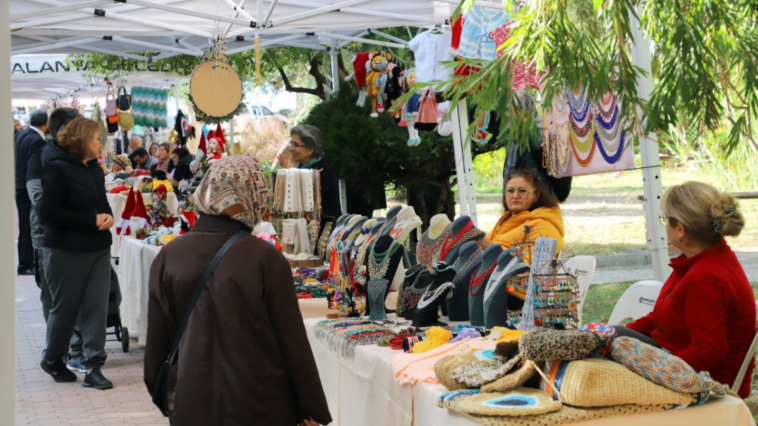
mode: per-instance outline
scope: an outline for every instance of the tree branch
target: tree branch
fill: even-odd
[[[284,69],[277,62],[276,67],[282,79],[286,90],[291,93],[303,93],[317,96],[323,100],[327,98],[324,90],[323,77],[318,69],[318,59],[314,57],[310,62],[310,68],[308,72],[316,81],[317,88],[294,87],[291,83]]]

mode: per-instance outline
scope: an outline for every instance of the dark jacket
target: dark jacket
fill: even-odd
[[[26,179],[27,181],[27,164],[32,154],[36,150],[41,149],[45,146],[44,138],[39,135],[36,130],[30,127],[18,133],[14,140],[15,168],[15,186],[16,196],[27,195]]]
[[[342,215],[342,211],[340,202],[339,185],[338,179],[336,175],[323,158],[308,168],[313,169],[321,169],[321,189],[322,209],[323,215],[334,220]]]
[[[530,139],[530,151],[521,153],[518,144],[514,140],[508,148],[507,147],[503,170],[503,188],[505,189],[508,175],[517,168],[532,169],[538,176],[547,190],[557,198],[560,203],[564,202],[568,197],[571,191],[572,177],[567,177],[557,178],[549,175],[547,171],[542,164],[542,154],[541,139]]]
[[[172,361],[168,379],[169,420],[172,425],[240,425],[293,426],[310,416],[320,424],[330,424],[331,418],[301,315],[288,262],[272,245],[251,235],[238,240],[222,259],[208,280],[191,314],[176,355]],[[155,388],[158,373],[170,350],[186,306],[200,277],[221,246],[238,231],[250,229],[229,217],[202,215],[189,232],[164,247],[153,263],[150,271],[147,342],[145,350],[144,379],[149,392]]]
[[[99,231],[96,225],[96,214],[113,214],[107,200],[104,179],[104,172],[95,159],[86,164],[53,143],[49,143],[42,154],[42,184],[43,192],[38,208],[38,214],[45,224],[44,247],[87,252],[99,251],[109,248],[113,242],[110,230]]]
[[[193,178],[192,174],[190,170],[190,165],[194,158],[191,154],[183,157],[179,159],[179,161],[175,167],[174,178],[177,181],[187,180]]]
[[[42,195],[42,154],[46,145],[41,145],[32,152],[27,165],[26,186],[32,205],[30,217],[32,244],[35,250],[43,250],[44,224],[40,219],[37,211]]]

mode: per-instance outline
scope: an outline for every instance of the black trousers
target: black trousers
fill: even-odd
[[[17,245],[18,257],[18,270],[34,269],[34,252],[32,244],[31,233],[30,217],[32,205],[28,193],[25,192],[20,194],[16,193],[16,202],[19,218],[19,233]]]

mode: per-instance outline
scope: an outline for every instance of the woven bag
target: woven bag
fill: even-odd
[[[526,333],[519,340],[519,350],[525,360],[539,361],[558,360],[577,360],[585,358],[600,348],[604,347],[608,341],[608,337],[591,332],[555,330],[544,330]]]
[[[127,131],[131,130],[134,126],[134,119],[132,114],[130,110],[128,111],[119,111],[118,116],[118,123],[122,130]]]
[[[477,357],[472,353],[461,354],[451,355],[444,357],[435,363],[434,368],[435,375],[442,385],[450,391],[466,389],[469,389],[469,387],[451,377],[452,371],[461,366],[467,364],[477,362]]]
[[[499,379],[503,377],[515,367],[521,360],[521,355],[517,355],[512,359],[508,360],[507,358],[498,355],[486,360],[478,361],[474,363],[466,364],[459,367],[452,372],[452,378],[472,388],[476,388]]]
[[[637,374],[651,381],[674,391],[689,393],[708,391],[723,395],[725,391],[725,386],[713,380],[707,372],[698,373],[688,364],[680,358],[664,351],[629,337],[617,337],[611,345],[611,358]]]
[[[631,371],[618,363],[599,357],[593,357],[582,360],[570,361],[554,361],[548,362],[547,375],[551,383],[542,381],[540,387],[555,398],[560,399],[566,404],[578,407],[598,407],[628,404],[648,405],[663,404],[675,404],[681,406],[687,406],[694,402],[695,395],[677,392],[651,382]]]
[[[525,361],[522,366],[515,371],[501,378],[482,386],[480,390],[483,392],[504,392],[512,390],[521,386],[525,383],[535,374],[536,370],[535,365],[533,361]]]
[[[468,395],[454,400],[451,402],[459,411],[469,414],[492,416],[519,416],[541,414],[558,411],[562,406],[562,402],[553,400],[546,392],[540,390],[522,387],[508,392],[480,393]]]

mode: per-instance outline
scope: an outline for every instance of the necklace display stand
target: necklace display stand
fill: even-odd
[[[435,263],[439,261],[439,254],[442,244],[450,233],[452,228],[452,223],[449,219],[446,214],[438,214],[431,218],[429,227],[422,235],[418,243],[416,254],[418,263],[427,265],[429,268]]]
[[[447,325],[439,322],[438,310],[441,304],[445,301],[445,295],[455,287],[451,281],[455,274],[453,267],[443,263],[438,263],[435,267],[434,281],[427,289],[419,300],[413,320],[412,325],[415,327],[423,327],[437,325]]]
[[[518,251],[514,249],[504,251],[498,258],[498,266],[490,277],[484,291],[484,295],[483,310],[486,328],[492,328],[498,326],[506,326],[508,318],[508,310],[520,309],[523,304],[522,300],[506,292],[505,285],[507,279],[516,275],[528,272],[530,268],[518,255]]]
[[[369,315],[369,320],[385,320],[387,316],[385,307],[385,303],[389,288],[389,281],[385,279],[370,280],[367,285],[367,297],[368,301],[367,312]]]
[[[490,276],[496,267],[498,258],[503,251],[502,247],[498,244],[493,244],[484,251],[482,258],[482,263],[478,269],[473,273],[469,286],[469,315],[471,325],[480,326],[485,326],[483,309],[484,289]]]
[[[461,216],[454,221],[451,228],[451,233],[446,237],[446,241],[442,243],[439,260],[451,265],[455,263],[457,259],[460,247],[465,243],[471,241],[478,241],[485,237],[485,233],[475,227],[469,216]]]
[[[468,304],[469,292],[469,286],[472,274],[482,262],[482,251],[476,242],[469,242],[461,246],[459,256],[454,268],[456,273],[452,281],[455,287],[446,297],[446,302],[449,319],[451,321],[469,321],[469,308]]]
[[[428,287],[434,282],[435,276],[424,268],[422,269],[413,281],[404,292],[405,309],[404,310],[403,317],[407,320],[413,320],[416,313],[418,303]]]
[[[396,290],[403,281],[405,269],[401,263],[406,255],[404,247],[389,236],[382,236],[377,238],[376,242],[371,251],[367,253],[365,262],[368,273],[368,280],[383,279],[388,279],[391,283],[391,290]]]
[[[380,232],[382,236],[389,235],[389,233],[396,222],[396,217],[401,210],[402,210],[402,206],[398,205],[390,207],[387,211],[386,219],[382,228]]]

